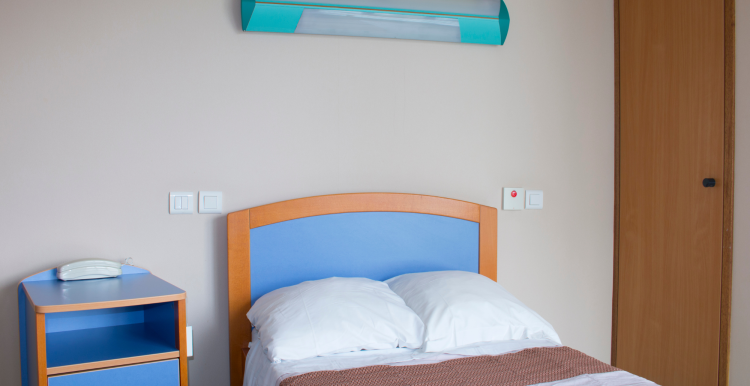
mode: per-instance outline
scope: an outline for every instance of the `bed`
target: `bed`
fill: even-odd
[[[654,385],[552,341],[541,339],[482,343],[443,352],[426,352],[413,348],[362,351],[273,363],[266,357],[246,315],[258,299],[272,291],[306,282],[334,277],[347,278],[365,278],[380,282],[401,275],[436,271],[465,272],[497,281],[497,209],[463,201],[424,195],[389,193],[359,193],[310,197],[280,202],[231,213],[227,216],[230,377],[232,386],[249,385],[379,384],[391,379],[417,377],[413,384],[473,384],[471,379],[445,381],[453,374],[466,373],[466,369],[495,378],[504,378],[508,370],[528,366],[522,372],[534,372],[552,362],[568,361],[578,368],[564,385]],[[558,379],[540,373],[516,384],[543,384],[532,380]],[[425,374],[438,378],[431,380]]]

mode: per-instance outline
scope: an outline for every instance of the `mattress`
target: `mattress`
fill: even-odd
[[[311,372],[326,371],[337,371],[378,365],[399,366],[408,366],[438,363],[455,359],[488,355],[494,356],[520,352],[527,349],[541,347],[561,347],[554,342],[546,340],[521,340],[485,343],[454,349],[444,353],[426,353],[421,350],[401,348],[382,350],[373,350],[336,354],[293,361],[283,361],[273,364],[266,355],[259,339],[255,335],[246,359],[244,386],[278,386],[287,378]],[[594,374],[584,374],[564,380],[535,384],[539,386],[644,386],[655,385],[654,383],[624,371],[613,371]]]

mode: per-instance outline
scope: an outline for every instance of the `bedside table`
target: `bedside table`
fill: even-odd
[[[129,385],[148,386],[187,386],[187,367],[185,301],[186,295],[184,291],[162,280],[143,269],[123,265],[121,276],[114,278],[73,281],[58,281],[55,268],[27,278],[20,283],[18,289],[22,384],[26,386],[92,386],[96,385],[121,386]]]

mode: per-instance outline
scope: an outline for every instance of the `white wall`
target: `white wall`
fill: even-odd
[[[750,128],[750,74],[747,70],[750,66],[750,0],[736,0],[736,102],[735,169],[735,200],[733,274],[733,291],[730,352],[730,386],[746,386],[750,377],[750,332],[747,328],[750,324],[750,251],[750,199]]]
[[[169,190],[223,190],[225,213],[281,200],[330,193],[376,191],[409,192],[449,197],[499,207],[502,186],[545,189],[545,210],[499,214],[499,280],[556,326],[564,343],[608,362],[610,350],[612,271],[613,169],[613,8],[611,0],[507,0],[512,17],[510,36],[505,47],[395,40],[240,32],[238,0],[95,1],[91,0],[48,1],[0,0],[0,303],[0,369],[4,384],[19,384],[16,283],[26,276],[80,257],[135,258],[135,262],[188,292],[188,323],[194,327],[196,356],[190,363],[191,382],[196,385],[228,384],[225,215],[168,215],[167,198]]]

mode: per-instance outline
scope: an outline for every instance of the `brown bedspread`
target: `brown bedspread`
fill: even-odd
[[[471,385],[522,386],[567,379],[584,374],[591,374],[615,371],[620,370],[568,347],[542,347],[528,349],[514,353],[495,356],[481,356],[455,359],[433,364],[398,366],[379,365],[338,371],[318,371],[295,376],[283,380],[280,386],[345,385],[367,386],[386,385],[401,386],[424,385],[442,385],[446,386]]]

